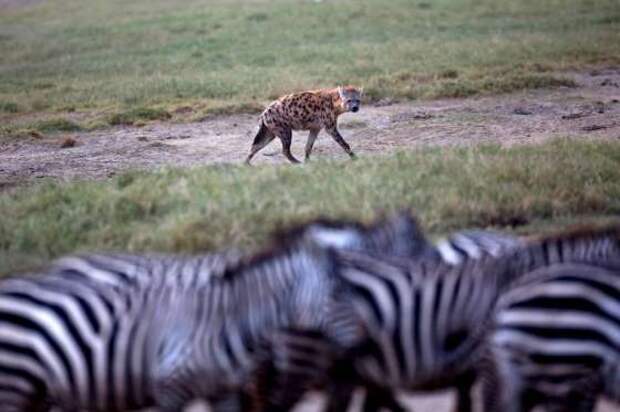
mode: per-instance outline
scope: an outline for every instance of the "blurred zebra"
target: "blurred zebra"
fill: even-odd
[[[252,259],[210,280],[209,285],[190,289],[167,287],[117,288],[83,278],[80,282],[73,276],[35,276],[3,280],[0,285],[0,403],[2,410],[29,411],[44,407],[48,401],[66,410],[119,411],[154,405],[165,411],[178,411],[186,401],[202,396],[215,403],[229,400],[224,396],[247,380],[257,361],[256,354],[276,329],[292,325],[320,330],[326,323],[323,316],[330,304],[330,260],[318,249],[310,252],[297,245],[288,249]]]
[[[490,372],[482,376],[485,410],[506,412],[528,411],[539,405],[567,411],[593,411],[598,395],[604,395],[620,404],[620,260],[585,264],[566,264],[550,266],[529,275],[500,299],[490,340],[490,352],[495,362]]]
[[[508,235],[493,231],[469,229],[456,232],[440,240],[434,245],[427,241],[423,235],[419,233],[417,243],[421,245],[416,249],[424,253],[412,253],[408,258],[428,262],[435,261],[453,265],[457,265],[468,259],[480,259],[484,257],[497,257],[525,244],[520,237]],[[392,394],[390,390],[386,390],[368,383],[366,387],[366,397],[364,401],[364,408],[369,411],[383,408],[394,411],[404,411]],[[355,386],[355,377],[341,377],[338,387],[333,389],[329,397],[327,410],[335,412],[345,409],[350,404]],[[457,410],[466,411],[471,409],[470,389],[476,376],[466,373],[457,388]],[[340,371],[346,370],[346,367],[339,366]],[[424,247],[420,244],[426,242]],[[469,383],[465,382],[466,376]],[[349,374],[355,374],[349,370]]]
[[[456,232],[438,241],[435,246],[436,253],[440,259],[447,263],[455,265],[459,264],[467,259],[479,259],[486,255],[496,257],[506,253],[512,249],[523,245],[524,241],[519,237],[488,230],[483,230],[469,229]]]
[[[0,403],[4,410],[26,411],[46,408],[50,403],[68,410],[118,411],[156,405],[165,411],[179,410],[184,403],[198,397],[209,399],[218,408],[240,409],[239,389],[252,380],[252,375],[267,352],[275,358],[275,367],[293,367],[287,350],[292,335],[285,333],[288,329],[314,331],[326,342],[346,343],[358,336],[357,326],[333,298],[334,279],[329,244],[346,239],[353,248],[376,248],[377,252],[408,255],[417,249],[414,220],[401,216],[368,226],[320,221],[294,229],[260,255],[242,258],[236,252],[192,258],[156,255],[144,256],[114,254],[74,256],[58,260],[49,273],[1,280],[0,285]],[[306,388],[301,381],[299,390],[288,389],[282,396],[268,399],[268,408],[275,410],[293,396],[298,397]],[[340,236],[343,227],[355,227],[363,236]],[[269,346],[279,344],[284,341],[282,351]]]
[[[465,259],[456,266],[439,261],[412,261],[408,265],[398,264],[351,252],[338,252],[338,273],[349,286],[339,299],[350,301],[370,336],[365,344],[350,351],[348,359],[354,366],[355,374],[364,380],[364,385],[383,388],[384,393],[395,389],[426,390],[461,384],[464,378],[467,386],[471,383],[471,374],[485,363],[485,335],[489,332],[496,302],[515,280],[532,271],[562,262],[597,262],[620,257],[620,227],[611,227],[606,229],[576,231],[530,241],[496,257],[484,256],[478,259]]]

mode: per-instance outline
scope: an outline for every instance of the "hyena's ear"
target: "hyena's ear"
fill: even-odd
[[[337,89],[338,93],[341,98],[343,98],[343,88],[342,86],[338,86]]]
[[[360,97],[363,95],[364,87],[360,87],[359,91]]]

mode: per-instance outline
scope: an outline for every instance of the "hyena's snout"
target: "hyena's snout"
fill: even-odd
[[[351,99],[347,101],[346,104],[348,110],[355,113],[355,112],[359,111],[360,107],[360,100],[356,99]]]

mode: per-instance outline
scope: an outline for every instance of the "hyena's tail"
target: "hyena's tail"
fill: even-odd
[[[267,141],[265,140],[272,140],[269,131],[266,127],[262,121],[258,132],[254,139],[252,146],[262,146],[266,145]],[[276,151],[262,154],[264,156],[274,156],[279,154],[281,152]]]
[[[269,131],[265,125],[264,122],[261,121],[259,130],[254,139],[252,145],[253,147],[258,146],[265,143],[265,140],[269,139],[270,135]]]
[[[263,121],[261,121],[258,133],[256,135],[252,143],[252,146],[249,154],[245,161],[245,163],[249,165],[252,158],[256,153],[264,147],[272,140],[273,140],[274,136],[265,125]]]

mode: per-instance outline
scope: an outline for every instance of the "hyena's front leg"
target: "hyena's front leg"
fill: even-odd
[[[320,131],[320,129],[311,129],[309,133],[307,142],[305,148],[305,161],[308,161],[313,148],[313,146]]]
[[[295,158],[291,153],[292,133],[292,129],[286,129],[282,128],[277,130],[276,133],[281,140],[282,144],[283,153],[291,163],[300,163],[300,161]]]
[[[327,133],[341,146],[350,157],[352,160],[356,157],[355,155],[348,144],[343,138],[340,134],[336,126],[334,124],[334,126],[327,128],[326,129]]]

